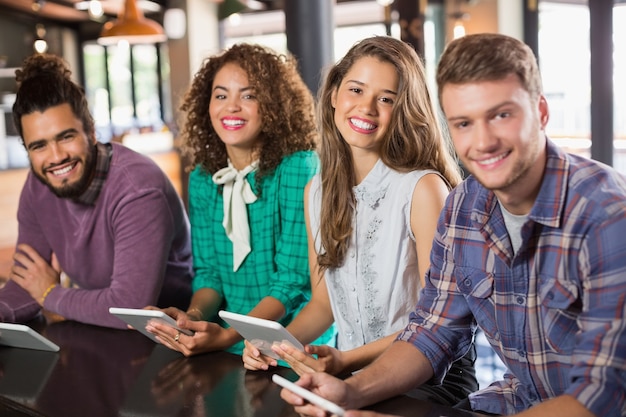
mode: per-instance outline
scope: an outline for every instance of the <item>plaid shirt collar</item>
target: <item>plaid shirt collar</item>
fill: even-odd
[[[74,200],[75,202],[87,205],[94,205],[101,191],[107,176],[109,169],[111,160],[113,153],[113,149],[110,143],[105,144],[98,142],[96,144],[96,165],[92,180],[87,188],[79,197]]]

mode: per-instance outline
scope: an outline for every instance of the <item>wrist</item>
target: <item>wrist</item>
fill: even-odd
[[[232,327],[230,328],[224,328],[227,338],[229,346],[232,346],[244,338]]]
[[[367,389],[360,384],[359,372],[350,377],[345,380],[346,386],[346,393],[345,398],[346,402],[350,409],[357,409],[367,405],[372,402],[364,401],[364,397],[363,392]]]
[[[55,283],[54,283],[47,287],[47,288],[43,293],[41,298],[40,299],[40,304],[43,306],[45,300],[53,289],[59,284]]]

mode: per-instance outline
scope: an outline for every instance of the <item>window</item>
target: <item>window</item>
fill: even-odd
[[[561,2],[542,1],[539,5],[539,62],[543,80],[543,85],[550,109],[550,119],[547,130],[548,136],[569,152],[591,157],[591,120],[590,112],[591,100],[590,65],[590,18],[587,4],[568,4]],[[617,93],[626,91],[626,45],[621,40],[626,38],[626,4],[613,7],[613,18],[614,76],[613,80],[614,102],[614,145],[613,166],[621,172],[626,174],[626,120],[622,115],[626,113],[626,95]]]
[[[83,49],[86,75],[85,80],[85,89],[95,121],[98,139],[103,142],[107,142],[128,132],[135,131],[152,131],[161,129],[164,123],[170,122],[172,118],[171,102],[169,88],[169,66],[165,59],[167,55],[164,50],[165,45],[130,45],[120,42],[119,44],[105,47],[97,44],[86,44]]]

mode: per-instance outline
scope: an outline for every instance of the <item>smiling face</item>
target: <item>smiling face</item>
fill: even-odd
[[[545,166],[545,155],[546,139],[543,131],[548,119],[548,111],[547,104],[543,95],[533,99],[522,86],[517,76],[512,74],[501,80],[473,82],[462,84],[445,84],[441,93],[442,107],[446,116],[455,148],[466,169],[485,187],[494,191],[502,203],[515,214],[525,214],[530,210],[539,190]]]
[[[356,60],[332,95],[331,102],[334,109],[334,121],[343,138],[350,146],[353,152],[378,153],[383,139],[389,128],[394,104],[399,86],[399,78],[395,67],[390,63],[379,60],[373,57],[364,57]]]
[[[61,198],[75,198],[81,195],[90,183],[94,168],[95,156],[95,138],[88,137],[84,130],[81,120],[74,115],[69,104],[63,104],[46,109],[44,112],[36,112],[24,115],[21,120],[24,142],[33,172],[40,181],[49,187],[51,191]]]
[[[259,110],[259,105],[253,87],[249,85],[248,75],[241,67],[233,63],[227,63],[216,73],[213,83],[209,108],[209,113],[212,125],[220,139],[225,144],[228,154],[236,168],[241,169],[252,161],[252,156],[257,146],[257,140],[262,129],[262,120]],[[248,160],[241,166],[237,166],[239,160]]]

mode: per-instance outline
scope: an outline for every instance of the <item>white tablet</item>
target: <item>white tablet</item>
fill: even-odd
[[[190,336],[194,334],[193,332],[187,329],[182,329],[178,327],[175,320],[160,310],[155,310],[137,309],[110,307],[109,312],[122,320],[126,323],[130,325],[135,329],[143,334],[157,343],[161,343],[156,338],[156,336],[146,330],[146,325],[151,321],[155,320],[165,324],[174,328],[182,333]]]
[[[276,343],[287,342],[299,350],[304,351],[304,346],[278,322],[225,311],[222,310],[218,312],[219,316],[238,332],[239,334],[255,346],[263,354],[278,360],[281,359],[271,350],[271,346]]]
[[[4,323],[0,323],[0,345],[19,348],[23,348],[48,351],[56,352],[60,349],[57,345],[40,334],[28,326],[19,324]]]

